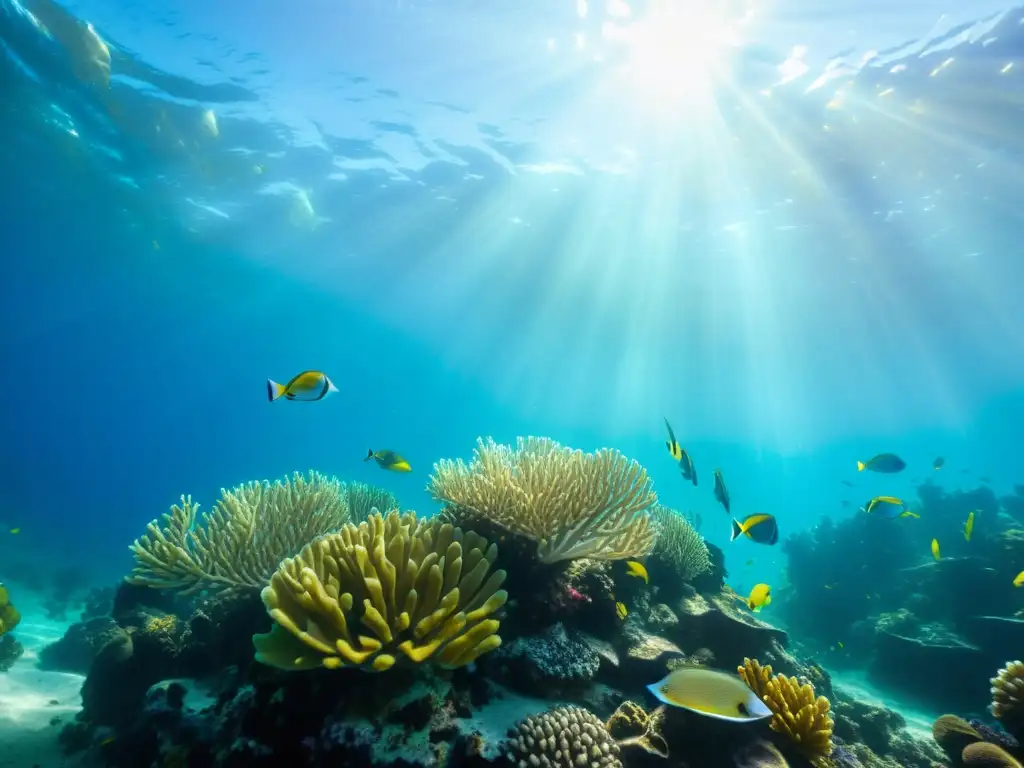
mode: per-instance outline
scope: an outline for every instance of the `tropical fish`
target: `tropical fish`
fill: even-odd
[[[669,439],[665,442],[670,454],[678,463],[684,479],[691,481],[694,486],[698,486],[698,478],[691,458],[686,450],[680,446],[669,423],[666,418],[664,419],[668,434]]]
[[[616,602],[615,605],[616,614],[620,620],[625,620],[628,613],[627,608],[624,603],[620,602]]]
[[[933,538],[931,545],[931,552],[933,557],[936,561],[940,560],[940,548],[938,540]]]
[[[309,402],[321,400],[338,390],[326,375],[319,371],[305,371],[295,376],[286,384],[277,383],[271,379],[267,379],[267,392],[269,401],[272,402],[282,397],[288,400]]]
[[[731,515],[730,499],[730,495],[726,486],[721,472],[718,468],[713,471],[714,479],[714,496],[722,505],[727,513]]]
[[[776,518],[770,514],[756,513],[746,517],[741,523],[733,518],[730,541],[734,540],[741,535],[745,535],[754,542],[773,546],[778,540],[778,528]]]
[[[1015,587],[1019,587],[1024,586],[1024,571],[1022,571],[1014,578],[1013,583]]]
[[[759,612],[761,608],[771,603],[771,588],[768,584],[760,583],[753,587],[746,601],[747,607],[754,612]]]
[[[656,699],[664,704],[685,709],[717,719],[734,722],[746,722],[771,717],[773,713],[737,675],[698,667],[683,667],[673,671],[660,681],[646,686]]]
[[[966,541],[970,542],[973,531],[975,516],[975,511],[971,511],[968,516],[964,528],[964,534]]]
[[[933,461],[932,465],[934,470],[938,470],[942,468],[945,464],[945,458],[941,456],[937,456]]]
[[[837,641],[837,645],[839,649],[843,649],[844,647],[844,646],[843,642],[839,641]]]
[[[871,471],[888,474],[898,473],[906,467],[906,463],[897,455],[890,453],[881,453],[864,462],[857,461],[857,466],[858,472],[862,471],[866,469]]]
[[[17,535],[21,532],[21,528],[19,527],[14,527],[9,529],[9,533],[13,535]]]
[[[644,565],[636,561],[626,561],[627,575],[633,576],[642,579],[645,584],[649,583],[649,578],[648,573]]]
[[[841,483],[842,484],[848,487],[853,487],[854,485],[853,483],[847,480],[842,480]]]
[[[396,453],[390,450],[374,451],[370,448],[364,461],[375,460],[379,467],[388,470],[398,472],[411,472],[411,467],[405,459]]]
[[[866,514],[875,514],[880,517],[887,519],[893,519],[903,517],[908,517],[919,518],[919,515],[909,510],[908,505],[902,500],[898,498],[889,496],[879,496],[870,500],[862,509]]]
[[[254,164],[253,171],[257,174],[261,174],[265,173],[266,169],[264,165],[260,164]]]

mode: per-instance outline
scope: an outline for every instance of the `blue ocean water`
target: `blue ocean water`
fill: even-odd
[[[184,492],[209,506],[220,488],[310,468],[387,487],[410,509],[434,510],[423,485],[434,460],[470,455],[477,436],[545,435],[577,448],[615,447],[650,468],[664,504],[701,513],[706,538],[726,547],[729,522],[710,494],[711,469],[724,468],[738,512],[771,511],[785,534],[810,527],[825,513],[841,519],[880,491],[911,496],[938,453],[948,458],[941,485],[972,489],[984,480],[1002,495],[1024,476],[1018,444],[1024,417],[1024,264],[1019,257],[1022,70],[1021,13],[1000,3],[817,3],[733,4],[713,12],[697,2],[433,2],[141,4],[2,0],[0,146],[4,268],[0,345],[7,388],[0,407],[3,458],[0,521],[22,532],[0,538],[0,572],[17,557],[56,555],[88,582],[110,583],[130,568],[129,543]],[[327,371],[341,394],[314,404],[266,401],[265,384],[310,368]],[[703,477],[698,490],[683,484],[663,445],[666,416]],[[897,479],[856,474],[855,461],[894,450],[911,466]],[[368,448],[398,450],[415,470],[399,476],[362,461]],[[742,541],[727,550],[727,564],[738,568],[755,546]],[[922,552],[934,533],[921,527]]]

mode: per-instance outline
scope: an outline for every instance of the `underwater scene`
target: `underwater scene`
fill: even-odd
[[[0,0],[0,214],[3,250],[0,350],[7,388],[0,407],[0,768],[379,768],[1022,768],[1024,764],[1024,334],[1024,8],[990,0],[835,0],[373,0],[144,3],[109,0]]]

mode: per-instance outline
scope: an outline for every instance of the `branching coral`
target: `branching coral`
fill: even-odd
[[[703,538],[686,518],[675,510],[657,504],[651,512],[651,516],[659,532],[651,555],[672,569],[680,580],[687,581],[711,569],[712,565],[708,548]]]
[[[808,683],[801,685],[797,679],[780,674],[773,676],[771,665],[762,666],[755,660],[745,658],[742,666],[738,667],[738,673],[743,680],[765,703],[774,714],[771,720],[772,729],[788,738],[794,745],[813,765],[824,766],[832,750],[832,722],[829,700],[822,696],[815,697],[813,686]]]
[[[203,589],[221,590],[263,587],[282,559],[294,554],[315,538],[336,530],[349,520],[350,512],[347,497],[339,480],[311,471],[307,477],[297,473],[290,479],[273,483],[253,482],[223,492],[212,512],[204,513],[198,521],[199,507],[187,496],[159,521],[155,520],[148,525],[146,534],[131,545],[137,563],[127,580],[133,584],[182,590],[186,595]]]
[[[1024,724],[1024,663],[1018,660],[1010,662],[991,679],[991,686],[992,702],[990,707],[992,714],[1004,724],[1011,732],[1020,733]]]
[[[2,584],[0,584],[0,635],[10,632],[19,623],[21,618],[20,614],[10,601],[7,588]]]
[[[619,756],[619,748],[599,718],[588,710],[573,706],[566,706],[522,720],[510,733],[504,750],[508,760],[520,768],[561,768],[565,766],[574,766],[578,768],[623,768]]]
[[[384,514],[400,508],[395,494],[381,488],[360,482],[350,482],[345,484],[345,490],[351,514],[352,520],[357,523],[368,518],[374,509]]]
[[[500,645],[499,622],[494,616],[508,595],[499,589],[506,575],[502,570],[491,572],[498,548],[470,530],[465,532],[438,519],[417,520],[415,513],[390,513],[385,517],[377,512],[358,525],[348,524],[339,531],[309,544],[293,558],[285,559],[262,592],[262,599],[276,625],[270,633],[253,637],[259,661],[285,670],[353,666],[372,671],[387,671],[401,659],[419,663],[429,661],[445,667],[461,667]]]
[[[561,446],[548,438],[518,438],[516,448],[497,444],[491,439],[479,440],[471,462],[443,460],[436,464],[427,489],[435,499],[452,505],[469,518],[479,516],[509,531],[537,541],[539,560],[545,563],[585,557],[612,560],[644,556],[652,550],[657,532],[647,511],[658,501],[643,467],[614,450],[604,449],[588,454]]]

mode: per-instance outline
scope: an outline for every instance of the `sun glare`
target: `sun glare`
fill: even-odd
[[[727,58],[730,51],[739,45],[742,27],[750,18],[749,7],[738,13],[734,3],[724,3],[713,0],[681,0],[660,5],[639,19],[622,24],[608,21],[602,31],[606,40],[623,45],[626,51],[625,60],[620,72],[627,86],[639,96],[653,99],[658,103],[679,103],[710,92],[718,82],[727,77]]]

